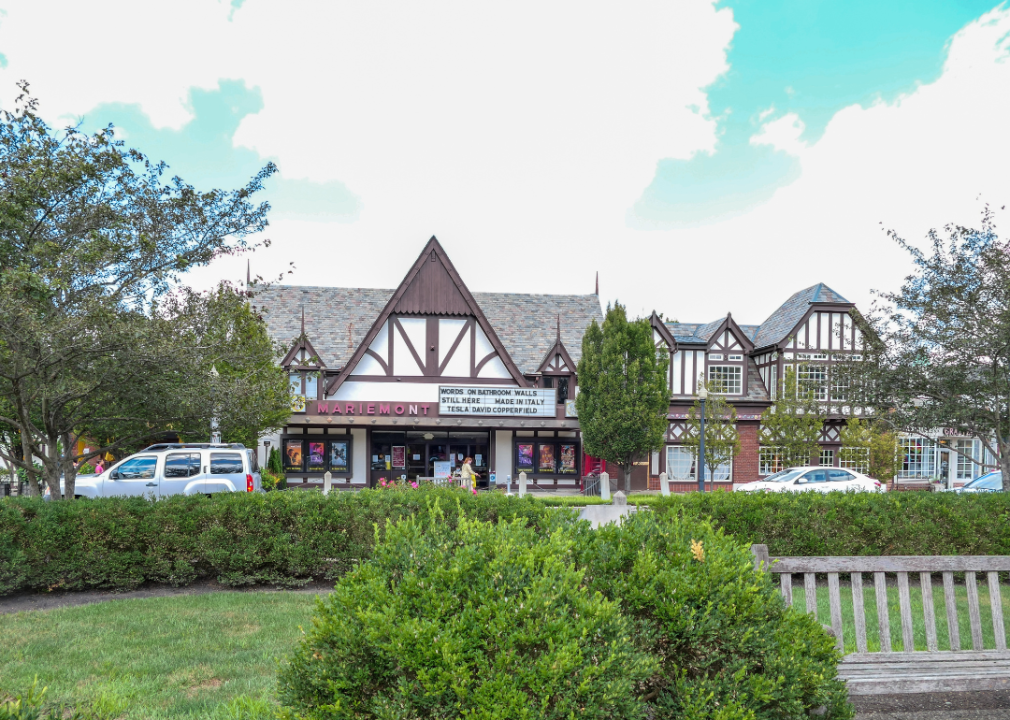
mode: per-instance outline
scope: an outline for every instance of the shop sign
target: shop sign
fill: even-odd
[[[414,417],[434,417],[438,415],[437,407],[431,403],[376,401],[332,401],[308,402],[308,415],[322,415],[355,416]]]
[[[439,414],[443,416],[509,416],[554,418],[557,414],[555,388],[525,388],[482,386],[439,386]]]

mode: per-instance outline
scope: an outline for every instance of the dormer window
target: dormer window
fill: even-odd
[[[708,367],[708,380],[707,385],[711,391],[719,394],[734,395],[739,395],[743,393],[743,369],[741,366],[719,365],[714,365]]]
[[[569,382],[570,376],[542,376],[542,388],[556,388],[556,402],[563,405],[569,397]]]
[[[292,412],[306,412],[306,401],[314,401],[318,399],[319,377],[319,372],[311,370],[291,370],[289,374],[289,386],[292,399]]]

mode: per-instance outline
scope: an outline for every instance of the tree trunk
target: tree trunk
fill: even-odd
[[[41,490],[38,485],[35,475],[33,459],[33,454],[31,450],[29,441],[23,429],[20,433],[22,444],[22,453],[26,464],[27,496],[37,496],[41,495]]]
[[[634,462],[622,463],[620,467],[622,475],[622,482],[625,495],[629,495],[631,491],[630,485],[632,472],[634,467]]]
[[[998,438],[996,444],[999,451],[999,457],[1000,467],[1002,471],[1002,487],[1004,492],[1010,492],[1010,443],[999,442]]]
[[[74,462],[74,446],[71,442],[71,438],[69,433],[65,433],[62,437],[63,452],[61,460],[62,460],[64,480],[64,493],[66,499],[71,500],[75,499],[76,466]]]

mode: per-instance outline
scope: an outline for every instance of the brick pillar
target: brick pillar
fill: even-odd
[[[759,479],[759,421],[738,421],[737,426],[740,442],[740,452],[734,461],[733,478],[734,483],[742,483],[754,481]]]

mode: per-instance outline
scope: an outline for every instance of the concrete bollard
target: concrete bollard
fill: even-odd
[[[627,506],[627,498],[624,492],[619,490],[614,494],[613,499],[613,506]]]
[[[669,496],[670,494],[668,474],[664,472],[659,475],[660,486],[661,496]]]
[[[605,472],[602,472],[599,477],[600,485],[600,497],[605,501],[610,501],[611,498],[610,493],[610,481],[609,474]]]
[[[331,488],[331,483],[332,477],[331,472],[327,471],[323,477],[324,482],[323,485],[323,495],[329,495]]]
[[[519,477],[518,494],[520,498],[525,496],[527,489],[527,476],[525,472],[520,472]]]

